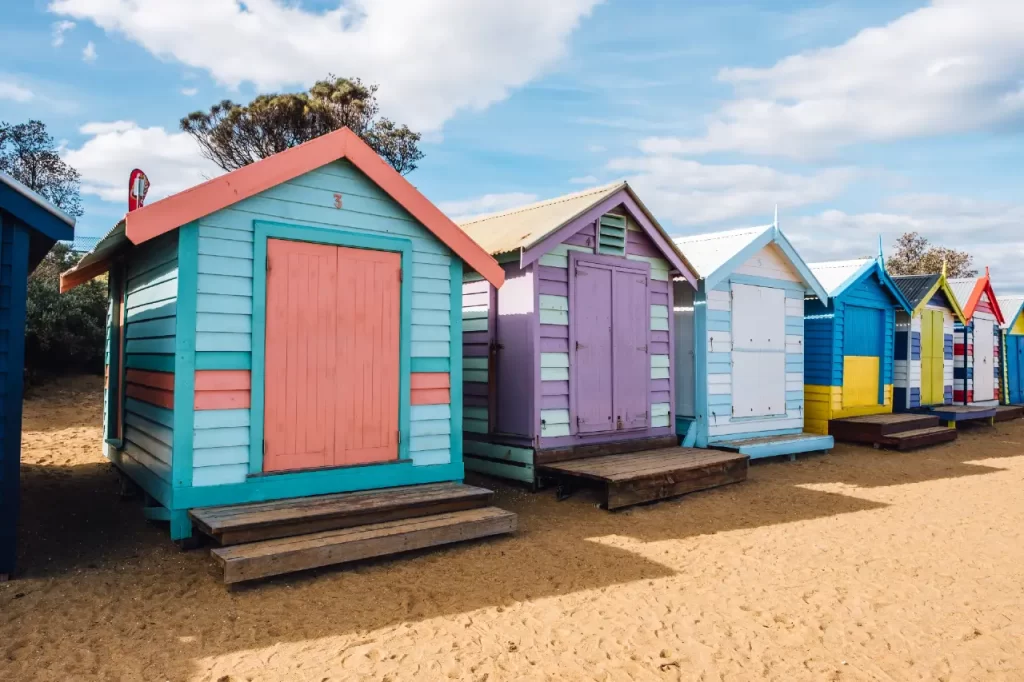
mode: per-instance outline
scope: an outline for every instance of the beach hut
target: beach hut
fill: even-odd
[[[930,406],[952,405],[954,376],[953,365],[954,339],[954,322],[964,322],[963,313],[943,273],[927,275],[894,276],[893,280],[911,307],[911,313],[897,311],[896,322],[894,389],[894,410],[907,411]]]
[[[16,554],[15,538],[19,504],[21,429],[27,278],[57,240],[73,239],[75,220],[33,191],[7,174],[0,172],[0,319],[4,332],[0,337],[0,365],[2,369],[2,390],[0,394],[0,510],[0,581],[5,579],[14,571]]]
[[[502,264],[507,282],[499,291],[469,272],[463,287],[465,450],[467,469],[537,485],[542,474],[557,478],[571,474],[555,464],[569,461],[578,475],[586,465],[575,460],[675,446],[672,409],[676,380],[672,365],[674,339],[672,277],[681,278],[680,290],[693,290],[694,272],[627,182],[619,182],[461,222],[460,227]],[[609,490],[608,508],[615,508],[614,490]],[[674,490],[655,495],[662,497],[686,491]]]
[[[1024,313],[1024,296],[1000,296],[1000,310],[1004,312],[1004,322],[1000,325],[1003,336],[1002,350],[1003,386],[1002,402],[1008,405],[1024,405]]]
[[[977,278],[958,278],[949,280],[950,288],[962,309],[966,323],[957,321],[954,326],[954,370],[953,403],[967,405],[997,406],[1000,399],[1002,374],[1000,370],[1000,327],[1005,321],[991,284],[987,267],[984,276]]]
[[[699,285],[694,296],[678,281],[674,291],[676,322],[684,328],[693,320],[694,335],[676,334],[675,354],[677,379],[676,406],[676,427],[685,444],[730,449],[754,458],[829,450],[834,443],[831,436],[806,432],[804,401],[805,352],[804,297],[812,296],[827,302],[828,294],[776,224],[766,226],[678,238],[674,241],[699,274]],[[691,387],[685,378],[692,374],[696,380]]]
[[[225,544],[342,527],[374,509],[378,521],[421,515],[464,494],[461,432],[461,288],[464,269],[472,270],[498,288],[504,271],[429,201],[346,128],[259,161],[129,213],[61,280],[64,291],[103,272],[110,272],[109,352],[105,423],[105,454],[152,498],[148,516],[170,520],[173,540],[190,538],[194,525]],[[346,560],[351,534],[324,539],[297,563],[267,564],[276,549],[247,550],[231,546],[218,549],[228,582]],[[515,516],[491,508],[438,519],[409,532],[406,548],[511,530]]]
[[[881,256],[866,259],[812,263],[808,265],[828,294],[827,303],[809,296],[805,301],[805,368],[806,431],[827,435],[831,419],[891,413],[893,406],[894,345],[896,312],[911,313],[910,305],[888,275]]]

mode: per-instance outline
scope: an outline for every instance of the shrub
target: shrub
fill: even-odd
[[[59,293],[59,275],[81,259],[65,245],[58,242],[29,277],[27,293],[25,353],[25,365],[29,378],[43,375],[74,372],[103,373],[107,303],[107,286],[105,277],[87,282],[64,294]]]

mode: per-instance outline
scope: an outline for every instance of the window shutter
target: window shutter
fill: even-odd
[[[601,217],[598,226],[598,254],[624,256],[626,251],[625,247],[627,226],[625,217],[612,214],[606,214]]]

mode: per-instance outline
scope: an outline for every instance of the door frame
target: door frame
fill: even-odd
[[[974,317],[970,324],[972,370],[971,377],[971,387],[972,401],[967,401],[966,382],[965,380],[965,405],[974,402],[989,402],[993,400],[994,390],[998,385],[994,375],[993,369],[995,365],[996,357],[994,349],[995,332],[998,328],[998,321]],[[992,360],[987,373],[983,372],[979,375],[978,368],[978,348],[987,348]],[[978,345],[978,322],[991,324],[993,333],[986,335],[989,339],[987,344]],[[985,376],[992,380],[984,397],[979,397],[977,389],[979,376]]]
[[[568,264],[568,296],[569,320],[568,339],[570,364],[569,373],[569,398],[570,436],[592,437],[606,437],[610,434],[621,433],[617,429],[582,434],[578,432],[576,421],[576,384],[575,377],[577,369],[575,359],[575,323],[574,306],[576,277],[575,266],[579,262],[642,274],[647,277],[648,283],[645,299],[646,318],[645,335],[649,359],[651,342],[650,317],[650,263],[643,261],[632,261],[620,256],[610,256],[581,251],[570,250]],[[647,426],[620,431],[625,434],[634,434],[651,428],[650,399],[650,367],[648,366],[645,378],[645,397],[648,407]],[[613,413],[615,408],[614,359],[614,341],[612,347],[612,397]],[[538,435],[540,431],[539,423],[540,411],[538,406],[535,417],[538,421]],[[613,306],[614,296],[614,277],[613,279],[613,291],[608,305]],[[670,382],[672,360],[670,356]]]
[[[410,372],[412,280],[411,272],[412,242],[409,238],[371,234],[334,228],[323,228],[268,221],[256,220],[254,224],[252,341],[249,476],[285,476],[297,473],[293,471],[263,473],[263,455],[265,392],[267,241],[276,239],[399,253],[403,276],[400,286],[399,370],[399,427],[398,462],[410,459],[409,447],[410,435]],[[332,468],[361,468],[392,466],[395,461],[381,463]]]

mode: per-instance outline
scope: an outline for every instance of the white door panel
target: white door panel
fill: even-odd
[[[785,291],[781,289],[740,284],[732,284],[732,325],[733,347],[738,349],[777,350],[785,350],[785,322],[786,318]]]

